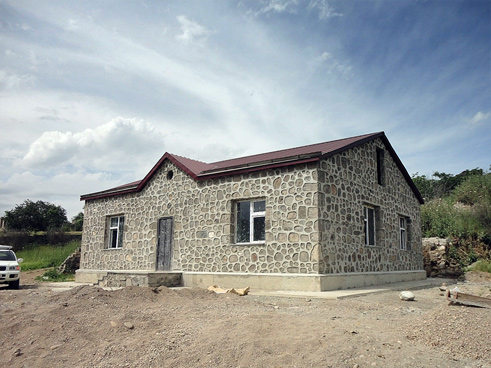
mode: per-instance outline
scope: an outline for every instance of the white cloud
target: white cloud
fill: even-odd
[[[0,90],[7,91],[12,92],[10,91],[24,90],[31,87],[35,84],[36,80],[34,76],[27,74],[17,74],[11,73],[5,70],[0,70]]]
[[[18,88],[15,92],[0,94],[0,119],[3,128],[8,130],[10,134],[0,134],[0,146],[5,147],[13,144],[23,147],[24,153],[28,150],[28,145],[36,140],[46,131],[67,131],[82,130],[86,128],[94,128],[102,122],[107,122],[119,114],[110,108],[110,101],[102,97],[81,95],[76,93],[62,92],[57,92],[50,90],[31,90],[27,88]],[[15,158],[22,158],[22,155]]]
[[[469,120],[469,123],[474,124],[478,124],[491,118],[491,112],[485,113],[484,113],[480,111],[474,115],[474,117]]]
[[[45,132],[39,139],[32,143],[27,154],[24,156],[23,161],[28,167],[49,167],[70,160],[75,154],[79,147],[74,136],[71,132],[63,133],[55,131]]]
[[[343,63],[331,54],[327,52],[323,52],[317,59],[321,64],[324,64],[328,71],[328,73],[334,73],[342,76],[343,78],[348,79],[353,76],[353,66]]]
[[[241,1],[236,7],[222,2],[159,4],[115,6],[103,3],[76,2],[63,5],[50,1],[0,3],[0,4],[14,9],[13,17],[1,25],[0,110],[0,211],[9,198],[1,198],[6,188],[22,202],[25,198],[48,200],[74,187],[69,195],[79,207],[78,195],[108,188],[142,178],[165,151],[208,162],[376,131],[385,130],[398,153],[414,158],[414,171],[422,171],[427,167],[448,171],[445,160],[439,166],[427,159],[436,152],[447,152],[462,146],[450,143],[462,134],[462,122],[478,129],[464,129],[469,134],[477,134],[486,148],[486,126],[491,116],[486,108],[471,110],[472,106],[486,106],[485,93],[459,81],[483,81],[482,57],[489,48],[480,47],[483,37],[469,38],[469,48],[422,49],[425,63],[408,66],[403,57],[414,48],[422,47],[421,40],[436,31],[434,17],[423,17],[419,12],[408,14],[420,38],[384,29],[379,38],[373,37],[380,24],[357,21],[367,7],[392,20],[398,1],[385,8],[372,0],[360,7],[327,0],[262,0],[252,3]],[[389,52],[378,54],[377,47],[390,41]],[[441,55],[442,65],[428,59],[426,55]],[[489,157],[489,148],[474,151],[481,157]],[[213,47],[185,47],[205,44],[213,36]],[[453,71],[444,67],[449,60],[457,60]],[[393,68],[386,68],[394,59],[402,61]],[[114,116],[137,117],[116,122]],[[84,176],[96,172],[99,176],[87,181]],[[461,55],[474,55],[471,65]],[[454,104],[455,96],[464,97],[461,104]],[[461,78],[456,71],[468,73],[469,78]],[[259,19],[276,16],[279,22]],[[460,162],[468,156],[454,154]],[[448,135],[449,127],[458,129]],[[421,74],[431,78],[414,78]]]
[[[333,57],[329,54],[331,53],[325,52],[323,52],[321,56],[318,58],[322,61],[325,61]]]
[[[206,41],[207,37],[211,32],[201,25],[194,21],[190,20],[184,15],[181,15],[176,18],[179,22],[181,27],[182,33],[176,36],[177,39],[182,41],[186,43],[195,42],[202,42]]]
[[[80,29],[79,21],[74,19],[69,19],[65,27],[64,26],[65,30],[73,31],[76,31]]]
[[[121,184],[120,180],[111,176],[106,173],[90,173],[83,171],[78,171],[74,173],[61,173],[51,177],[35,174],[29,171],[25,171],[14,174],[5,181],[0,181],[0,216],[3,216],[3,211],[11,209],[28,199],[36,201],[41,200],[60,205],[67,210],[67,217],[70,219],[83,209],[83,202],[79,202],[79,195],[117,186]]]
[[[35,52],[32,49],[28,51],[29,54],[27,58],[30,62],[29,68],[30,70],[35,72],[38,70],[38,66],[39,64],[37,56]]]
[[[69,170],[67,166],[92,170],[100,170],[112,172],[122,172],[135,169],[128,166],[134,165],[142,159],[147,159],[149,154],[154,158],[155,152],[161,148],[163,143],[163,135],[155,130],[152,125],[140,120],[132,119],[116,118],[107,123],[92,129],[86,129],[78,133],[53,131],[43,133],[36,141],[31,144],[28,151],[19,163],[24,167],[34,170],[42,168],[52,168],[57,167],[58,171]]]
[[[335,17],[340,17],[344,15],[341,13],[336,12],[335,8],[329,5],[326,1],[327,0],[312,0],[309,5],[308,8],[310,10],[314,10],[312,9],[318,10],[319,14],[319,20],[323,20]]]
[[[32,30],[32,27],[29,25],[25,23],[23,23],[17,26],[22,29],[24,31],[28,31]]]
[[[256,15],[272,13],[289,13],[294,14],[298,12],[294,7],[298,4],[298,0],[270,0],[268,4],[257,12]]]

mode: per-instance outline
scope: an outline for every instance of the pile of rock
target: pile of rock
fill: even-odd
[[[66,258],[64,262],[59,266],[58,271],[61,273],[73,273],[80,268],[80,260],[81,250],[79,247],[76,251]]]
[[[428,277],[447,277],[452,278],[457,277],[463,274],[462,268],[458,261],[449,257],[448,255],[449,249],[452,246],[451,239],[433,238],[423,238],[424,267]]]

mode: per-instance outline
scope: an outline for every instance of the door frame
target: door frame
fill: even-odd
[[[171,271],[172,261],[173,236],[174,225],[173,216],[165,216],[158,219],[157,234],[156,262],[156,271]],[[161,240],[161,220],[170,220],[170,224],[169,251],[168,257],[162,260],[163,265],[163,269],[159,269],[159,263],[160,259],[159,259],[161,247]],[[164,254],[161,255],[164,256]]]

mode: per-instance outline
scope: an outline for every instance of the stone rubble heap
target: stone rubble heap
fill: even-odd
[[[451,278],[458,277],[463,274],[462,268],[458,261],[447,256],[449,248],[452,244],[450,239],[434,238],[423,238],[424,268],[427,274],[427,277],[447,277]]]
[[[75,252],[68,256],[63,263],[59,266],[58,271],[61,273],[73,273],[80,268],[80,257],[81,251],[79,247]]]

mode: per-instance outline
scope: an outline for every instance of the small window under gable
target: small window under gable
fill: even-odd
[[[241,201],[236,203],[236,243],[253,243],[264,242],[265,238],[265,200],[254,200],[250,201]]]
[[[378,184],[383,185],[385,185],[385,167],[384,154],[384,150],[382,149],[377,148],[376,152],[377,166],[377,178]]]

